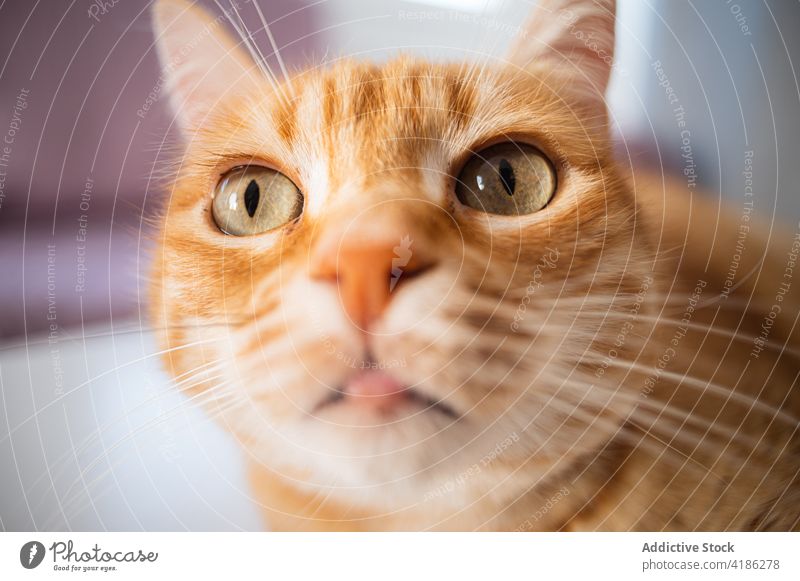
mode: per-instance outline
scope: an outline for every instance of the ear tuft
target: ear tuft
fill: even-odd
[[[201,127],[206,117],[222,99],[229,95],[258,89],[258,75],[255,64],[226,31],[224,26],[225,14],[214,17],[203,9],[186,0],[157,0],[153,7],[153,29],[166,88],[180,124],[185,131],[192,132]]]
[[[564,73],[573,77],[573,81],[585,91],[590,91],[601,98],[607,87],[613,62],[614,46],[615,0],[540,0],[513,46],[509,56],[511,62],[526,69],[543,64],[561,69]]]

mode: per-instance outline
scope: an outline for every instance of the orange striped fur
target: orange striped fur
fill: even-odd
[[[721,297],[739,222],[675,182],[621,169],[612,155],[603,96],[613,51],[613,2],[544,0],[506,61],[458,64],[432,63],[406,55],[382,64],[344,60],[273,82],[253,65],[245,48],[206,13],[182,0],[158,0],[154,13],[160,53],[186,142],[161,221],[152,298],[153,319],[161,329],[167,367],[180,386],[241,442],[250,470],[254,496],[273,530],[642,530],[797,529],[800,516],[797,373],[800,348],[796,326],[799,284],[793,286],[761,355],[749,355],[784,273],[792,236],[777,236],[771,246],[754,229],[742,258],[736,290]],[[335,287],[309,275],[321,238],[333,230],[362,224],[403,235],[436,267],[401,284],[370,338],[376,360],[399,363],[391,372],[457,411],[459,419],[415,409],[378,422],[346,406],[316,415],[316,407],[360,358],[361,333],[346,318]],[[512,140],[535,145],[550,158],[558,173],[558,189],[550,205],[528,216],[493,216],[460,205],[454,194],[454,177],[469,156],[490,144]],[[209,202],[221,174],[243,163],[271,166],[292,179],[306,197],[303,215],[285,227],[258,236],[229,237],[214,226]],[[704,284],[687,330],[672,344],[699,280]],[[594,31],[593,44],[582,43],[575,29]],[[674,350],[663,370],[658,366],[667,349]]]

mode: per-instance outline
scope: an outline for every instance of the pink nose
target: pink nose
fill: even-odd
[[[388,306],[397,284],[405,285],[406,281],[424,273],[434,266],[435,260],[430,254],[424,236],[419,230],[419,225],[408,222],[409,218],[402,214],[402,206],[388,205],[384,210],[393,210],[395,214],[388,216],[377,211],[362,214],[357,221],[343,217],[340,222],[324,230],[312,252],[310,262],[312,279],[334,283],[343,308],[354,325],[367,333],[371,324],[381,316]]]
[[[366,408],[382,411],[386,411],[399,405],[407,396],[407,389],[396,380],[384,372],[376,370],[367,370],[361,372],[349,380],[344,387],[344,393],[355,403]]]

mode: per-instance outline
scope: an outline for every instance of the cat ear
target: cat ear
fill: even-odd
[[[540,64],[561,69],[565,74],[574,78],[570,86],[593,93],[593,97],[603,96],[607,87],[613,61],[614,46],[615,0],[540,0],[511,49],[509,59],[514,64],[527,69]]]
[[[157,0],[153,8],[153,25],[158,55],[162,68],[162,79],[170,97],[170,101],[184,130],[191,133],[200,127],[207,116],[221,100],[231,95],[237,95],[258,89],[258,70],[254,62],[224,29],[224,16],[213,17],[203,9],[186,0]]]

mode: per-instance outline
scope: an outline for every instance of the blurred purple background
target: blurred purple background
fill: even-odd
[[[168,130],[173,119],[162,93],[148,112],[141,111],[150,92],[158,88],[159,74],[150,25],[150,0],[76,0],[69,2],[6,0],[0,6],[0,138],[13,141],[0,147],[0,341],[47,332],[54,321],[60,334],[80,333],[80,325],[123,317],[138,319],[148,271],[148,225],[143,219],[157,209],[161,192],[149,178],[168,157],[159,150],[163,143],[177,143],[176,132]],[[744,150],[755,149],[759,211],[765,222],[776,218],[795,225],[800,206],[796,183],[800,183],[800,93],[795,72],[800,50],[800,3],[757,1],[690,3],[656,0],[649,3],[622,1],[619,5],[617,63],[609,97],[619,133],[630,155],[681,169],[680,135],[652,64],[660,61],[687,110],[700,183],[723,196],[738,196]],[[464,50],[500,53],[530,8],[530,3],[476,0],[261,0],[261,4],[287,64],[297,66],[347,54],[380,60],[401,50],[438,58],[463,59]],[[258,31],[258,17],[250,0],[238,0],[250,31]],[[263,32],[255,38],[269,54]],[[219,13],[213,0],[198,2]]]
[[[158,185],[148,179],[168,157],[158,151],[163,142],[174,146],[179,136],[170,128],[172,117],[166,97],[158,92],[159,70],[151,32],[149,2],[123,0],[116,2],[61,2],[16,0],[0,4],[0,141],[0,273],[0,338],[47,331],[53,321],[62,333],[83,323],[134,314],[147,284],[148,224],[142,219],[158,207]],[[262,6],[268,21],[279,21],[271,27],[285,59],[291,65],[314,51],[313,40],[290,44],[316,30],[315,11],[293,0],[271,0]],[[258,22],[251,3],[238,0],[247,23]],[[146,111],[142,110],[149,93],[155,90],[159,99]],[[201,3],[218,12],[213,2]]]

